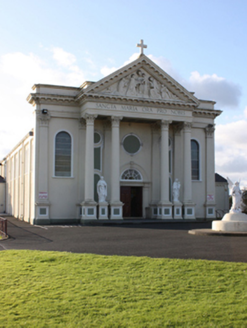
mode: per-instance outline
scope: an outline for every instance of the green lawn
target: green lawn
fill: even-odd
[[[144,257],[99,256],[99,255],[30,251],[0,251],[0,288],[1,292],[0,301],[0,327],[154,327],[247,327],[247,263],[231,263],[214,261],[155,259]]]

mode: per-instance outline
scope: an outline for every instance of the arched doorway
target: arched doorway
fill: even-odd
[[[124,203],[123,210],[123,217],[133,217],[131,218],[137,217],[141,217],[143,216],[142,209],[142,197],[143,191],[141,186],[135,186],[135,182],[137,184],[143,180],[141,174],[137,170],[131,169],[127,169],[122,173],[121,177],[121,181],[125,182],[129,181],[131,185],[127,186],[121,186],[120,198],[123,203]]]

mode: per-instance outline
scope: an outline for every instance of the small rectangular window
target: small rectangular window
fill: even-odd
[[[180,215],[180,208],[176,208],[176,212],[175,212],[177,216]]]
[[[170,209],[169,208],[165,208],[164,211],[164,215],[170,215]]]
[[[106,212],[105,208],[101,208],[101,215],[103,215],[103,217],[106,213]]]
[[[213,215],[214,213],[214,208],[208,208],[208,215]]]
[[[113,214],[116,215],[120,215],[120,210],[115,208],[113,210]]]
[[[94,215],[94,208],[88,208],[87,213],[89,215]]]
[[[193,209],[191,208],[187,208],[187,215],[193,215]]]
[[[47,208],[40,208],[39,210],[39,214],[42,215],[46,216],[47,214]]]
[[[157,215],[158,213],[158,212],[157,208],[154,208],[153,211],[153,215]]]

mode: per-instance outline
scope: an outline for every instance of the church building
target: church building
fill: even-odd
[[[34,224],[77,223],[90,220],[119,220],[133,218],[172,220],[208,218],[214,219],[216,215],[216,204],[214,150],[214,120],[222,111],[214,109],[215,101],[198,99],[147,57],[143,52],[144,44],[140,43],[141,53],[139,58],[97,82],[86,81],[79,87],[74,87],[40,84],[35,84],[27,100],[34,107],[35,126],[1,162],[0,173],[5,179],[5,211],[18,218]],[[104,202],[99,202],[96,185],[102,176],[107,185],[107,195]]]

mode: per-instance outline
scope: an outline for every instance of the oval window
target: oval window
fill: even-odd
[[[141,143],[139,139],[139,138],[134,135],[129,135],[125,137],[123,143],[124,150],[130,154],[135,154],[139,151],[141,147]]]

